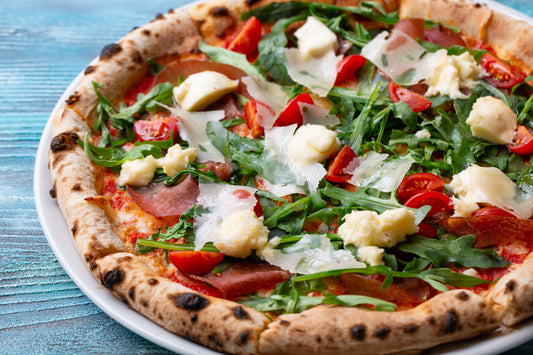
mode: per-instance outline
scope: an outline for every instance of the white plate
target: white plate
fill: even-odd
[[[56,105],[48,121],[41,138],[37,153],[34,174],[34,194],[39,219],[46,237],[54,253],[64,269],[70,277],[88,298],[97,305],[100,309],[126,328],[147,339],[169,350],[188,355],[204,354],[213,355],[221,353],[209,349],[180,337],[170,332],[133,310],[115,297],[97,281],[89,271],[76,249],[69,229],[57,204],[56,200],[51,198],[49,192],[52,187],[52,183],[47,166],[49,145],[52,138],[51,121],[55,114],[64,107],[65,101],[75,89],[83,77],[81,72],[63,94]],[[466,355],[497,354],[515,347],[533,338],[533,319],[523,323],[507,334],[486,336],[439,346],[429,353],[433,354]],[[533,24],[533,19],[517,11],[495,2],[479,0],[498,11]]]

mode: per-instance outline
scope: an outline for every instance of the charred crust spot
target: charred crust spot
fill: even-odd
[[[130,256],[126,256],[122,257],[118,259],[117,260],[118,263],[126,263],[131,261],[132,259],[132,257]]]
[[[248,319],[250,318],[248,313],[246,312],[242,306],[237,306],[232,309],[233,311],[234,316],[238,319]]]
[[[403,332],[407,334],[411,334],[417,331],[419,327],[415,324],[407,324],[409,325],[405,325],[403,329]]]
[[[121,301],[126,304],[129,304],[125,296],[123,295],[121,295],[120,298]]]
[[[364,339],[366,335],[366,326],[364,325],[354,325],[350,330],[351,336],[353,339],[358,340],[364,340]]]
[[[151,34],[150,30],[146,29],[145,28],[142,32],[142,34],[146,36],[150,36]]]
[[[81,185],[78,183],[77,183],[70,189],[73,191],[81,191],[82,189]]]
[[[455,332],[457,328],[458,323],[458,319],[456,311],[452,309],[446,313],[445,317],[445,321],[443,333],[446,334],[451,334]]]
[[[505,293],[513,292],[515,290],[516,284],[515,280],[509,280],[505,285]]]
[[[376,337],[380,339],[384,339],[388,336],[391,331],[391,329],[389,326],[385,326],[375,330],[374,334],[375,336]]]
[[[123,273],[119,268],[115,268],[115,269],[108,271],[105,272],[102,276],[102,283],[104,287],[111,290],[114,285],[122,282],[124,278],[124,274]]]
[[[165,17],[162,13],[158,13],[156,16],[155,20],[160,20],[165,19]]]
[[[117,54],[122,51],[122,47],[119,44],[113,43],[106,45],[102,50],[100,55],[100,59],[105,60],[109,59],[116,55]]]
[[[67,105],[71,105],[78,101],[80,99],[80,95],[78,94],[71,94],[67,100],[65,100],[65,101]]]
[[[462,301],[467,301],[469,298],[469,294],[464,291],[462,291],[456,295],[456,298]]]
[[[148,302],[145,300],[143,300],[139,303],[144,307],[148,307]]]
[[[57,192],[55,183],[54,182],[52,189],[50,189],[49,193],[51,197],[55,199],[56,197],[57,199]]]
[[[258,2],[260,2],[260,0],[245,0],[245,2],[247,6],[251,6]]]
[[[249,336],[249,332],[247,331],[243,331],[238,335],[236,339],[236,343],[237,345],[241,345],[245,344],[248,340]]]
[[[319,343],[321,343],[322,339],[319,335],[316,337],[316,342]]]
[[[141,54],[140,52],[136,50],[132,56],[132,58],[133,62],[141,64],[142,62],[143,64],[143,59]]]
[[[135,288],[134,286],[130,288],[128,292],[128,296],[133,302],[135,299]]]
[[[218,347],[221,348],[223,344],[222,344],[220,340],[218,339],[216,334],[213,333],[208,335],[208,340],[214,344]]]
[[[71,228],[71,232],[74,238],[76,236],[78,229],[78,222],[76,221],[75,220]]]
[[[291,323],[285,320],[280,320],[280,325],[285,326],[289,326],[290,324]]]
[[[198,316],[196,314],[192,314],[194,315],[191,315],[190,319],[191,323],[196,323],[198,319]]]
[[[88,75],[94,72],[95,72],[97,67],[95,66],[89,66],[85,69],[84,74],[84,75]]]
[[[168,14],[173,14],[175,12],[174,9],[169,9],[168,12]]]
[[[51,151],[55,153],[60,151],[67,150],[71,150],[77,146],[77,142],[79,138],[75,132],[65,132],[53,137],[50,146]]]
[[[213,7],[209,12],[210,15],[214,17],[223,17],[228,16],[229,12],[227,8],[222,6],[217,6],[219,7]]]
[[[147,280],[147,283],[152,286],[154,286],[158,284],[159,282],[158,280],[154,278],[151,278]]]
[[[89,267],[91,271],[95,270],[97,268],[97,264],[93,261],[89,263]]]
[[[431,317],[428,318],[428,322],[430,325],[434,325],[436,322],[435,318],[431,316]]]
[[[175,295],[175,303],[177,307],[188,310],[195,311],[200,310],[206,307],[210,303],[207,299],[200,295],[192,293],[183,293],[185,294]]]

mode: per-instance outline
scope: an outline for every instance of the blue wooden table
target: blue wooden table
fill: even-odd
[[[0,353],[12,354],[29,353],[65,353],[164,354],[168,351],[142,338],[118,324],[99,309],[82,293],[63,270],[48,244],[38,221],[32,187],[35,156],[41,133],[56,102],[68,85],[100,51],[103,46],[119,39],[134,27],[152,20],[156,14],[185,4],[187,0],[170,1],[166,0],[0,0],[0,271]],[[533,16],[533,1],[516,0],[505,1],[500,2]],[[513,353],[533,353],[533,341],[514,349]]]

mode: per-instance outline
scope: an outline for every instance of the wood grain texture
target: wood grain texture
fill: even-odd
[[[97,308],[78,288],[64,272],[47,243],[37,218],[32,187],[34,158],[42,130],[56,102],[68,85],[100,51],[103,46],[119,39],[133,28],[154,18],[156,14],[184,4],[187,0],[93,0],[89,1],[71,0],[2,0],[0,4],[0,278],[0,353],[13,354],[29,353],[118,354],[164,354],[168,352],[122,327]],[[533,1],[516,0],[501,2],[533,16]],[[514,350],[513,353],[533,353],[533,341]]]

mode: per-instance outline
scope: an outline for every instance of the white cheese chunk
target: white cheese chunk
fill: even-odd
[[[155,171],[157,168],[157,160],[152,156],[150,155],[144,158],[128,161],[125,162],[122,166],[118,182],[119,185],[144,186],[148,185],[152,181]]]
[[[464,203],[488,203],[511,212],[520,218],[528,219],[533,213],[533,197],[531,196],[524,198],[518,194],[517,185],[499,169],[495,167],[481,167],[477,165],[472,165],[455,176],[454,175],[449,185],[455,195]]]
[[[263,224],[263,217],[257,217],[254,211],[250,209],[240,209],[231,213],[223,219],[213,234],[214,244],[221,252],[229,256],[240,258],[244,258],[250,255],[253,250],[261,250],[267,246],[269,230]]]
[[[232,80],[220,73],[212,71],[204,71],[190,75],[180,86],[173,88],[173,94],[176,101],[183,110],[192,111],[197,111],[203,109],[223,96],[237,88],[239,80]]]
[[[288,154],[294,163],[300,165],[307,165],[313,163],[320,163],[336,152],[340,144],[336,136],[336,132],[332,131],[321,125],[314,125],[308,124],[298,128],[293,136],[289,141],[287,147]]]
[[[363,246],[358,248],[357,252],[358,254],[358,259],[369,264],[371,266],[380,265],[384,265],[383,259],[384,253],[384,249],[373,246]]]
[[[426,53],[422,59],[421,64],[421,68],[427,68],[427,72],[424,76],[425,82],[428,86],[425,96],[432,97],[430,96],[444,95],[454,99],[465,99],[469,97],[460,90],[465,89],[473,89],[482,78],[484,77],[485,73],[481,66],[477,64],[473,56],[467,52],[457,56],[448,56],[446,49],[441,49],[433,53]]]
[[[343,249],[335,250],[329,239],[325,235],[317,234],[308,234],[303,236],[298,242],[293,245],[282,250],[276,249],[272,250],[268,248],[258,254],[268,262],[290,272],[295,273],[308,274],[332,270],[348,268],[365,268],[365,264],[356,260],[352,254],[348,251]]]
[[[420,130],[415,133],[415,137],[419,139],[429,139],[431,138],[431,134],[428,129],[423,129],[421,130]]]
[[[188,148],[183,150],[179,144],[176,144],[168,149],[167,153],[164,158],[157,159],[158,167],[162,167],[164,171],[167,175],[172,177],[177,175],[181,171],[186,169],[189,162],[193,162],[197,155],[197,148]]]
[[[358,247],[370,246],[383,247],[391,247],[404,240],[406,235],[417,233],[419,229],[415,222],[415,214],[410,210],[406,208],[398,208],[385,211],[380,215],[374,211],[353,211],[344,217],[344,223],[338,227],[338,234],[343,240],[345,244],[352,244]]]
[[[325,25],[315,17],[309,16],[306,21],[298,30],[293,33],[298,40],[298,48],[300,52],[306,56],[309,56],[317,58],[324,56],[328,51],[335,51],[338,47],[338,43],[336,35]]]
[[[466,123],[469,124],[473,135],[478,138],[494,143],[501,144],[507,144],[512,143],[515,133],[517,122],[517,115],[501,100],[491,96],[479,97],[474,104]]]

